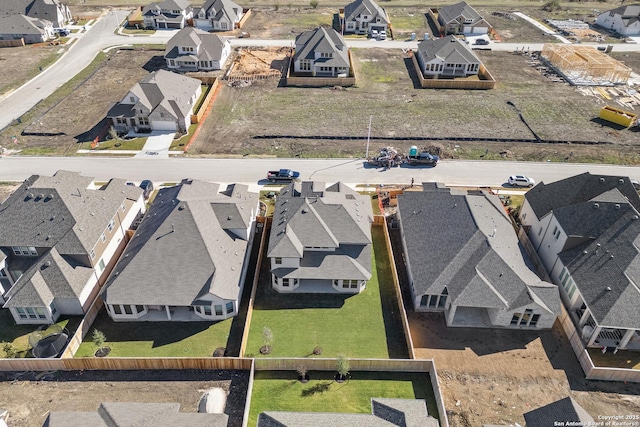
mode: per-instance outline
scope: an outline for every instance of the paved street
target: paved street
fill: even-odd
[[[341,181],[350,184],[409,184],[412,178],[417,182],[441,182],[449,185],[494,186],[504,185],[510,174],[524,174],[538,181],[550,182],[588,171],[599,174],[624,175],[640,179],[640,167],[628,167],[612,165],[486,161],[466,161],[444,160],[436,168],[400,167],[389,169],[364,167],[363,159],[333,159],[329,160],[309,159],[223,159],[159,158],[155,159],[131,158],[64,157],[59,158],[33,157],[0,157],[0,181],[21,181],[33,174],[51,175],[60,169],[75,171],[94,177],[101,181],[116,177],[138,182],[144,179],[150,179],[156,182],[177,182],[185,177],[218,182],[264,183],[267,170],[282,168],[290,168],[301,172],[301,179],[321,181],[330,183]]]

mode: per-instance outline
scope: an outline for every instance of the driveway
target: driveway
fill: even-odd
[[[176,133],[153,133],[148,137],[143,149],[134,157],[163,158],[169,158],[169,149]]]

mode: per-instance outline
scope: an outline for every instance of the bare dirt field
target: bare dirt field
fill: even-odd
[[[29,46],[5,48],[0,48],[0,65],[5,70],[11,72],[4,72],[0,84],[0,97],[15,89],[37,75],[39,71],[39,67],[46,67],[52,63],[64,52],[66,48],[61,46],[48,46]]]
[[[44,375],[32,372],[0,372],[0,396],[2,396],[2,408],[8,410],[8,425],[14,427],[41,427],[50,411],[75,411],[96,412],[101,402],[180,403],[180,412],[197,412],[199,402],[204,393],[214,387],[219,387],[225,390],[228,394],[225,412],[229,417],[228,427],[241,427],[248,384],[248,372],[238,371],[182,371],[87,371],[71,372],[57,371]]]
[[[418,137],[425,138],[418,144],[439,146],[445,158],[508,158],[516,160],[628,163],[637,164],[640,160],[637,150],[637,132],[615,129],[597,120],[599,110],[605,103],[602,99],[581,94],[576,88],[564,83],[554,83],[528,64],[529,56],[504,52],[477,51],[480,57],[498,82],[495,89],[487,91],[430,90],[416,88],[415,76],[411,63],[400,50],[354,49],[352,55],[358,86],[347,88],[302,88],[284,87],[274,80],[257,82],[245,87],[223,87],[199,136],[190,150],[191,154],[271,155],[285,157],[314,157],[363,156],[369,116],[373,116],[371,139],[372,146],[394,145],[398,147],[413,145],[409,138]],[[541,140],[561,141],[569,143],[511,142],[517,139],[535,141],[536,134]],[[518,108],[531,130],[519,119]],[[274,53],[273,60],[282,58],[282,53]]]

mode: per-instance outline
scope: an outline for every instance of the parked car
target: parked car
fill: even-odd
[[[145,200],[147,200],[150,196],[154,189],[154,187],[152,181],[148,180],[144,180],[140,183],[140,187],[143,191],[143,195]]]
[[[474,44],[477,45],[489,45],[489,40],[483,38],[479,38],[475,40]]]
[[[511,186],[528,187],[532,187],[535,185],[535,181],[533,179],[523,175],[513,175],[508,178],[508,182]]]
[[[386,31],[380,31],[379,36],[379,40],[386,40]]]
[[[371,29],[371,30],[370,34],[372,39],[377,39],[379,34],[377,30],[375,29]]]

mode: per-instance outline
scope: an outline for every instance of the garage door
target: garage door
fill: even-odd
[[[176,131],[176,125],[174,121],[153,121],[152,120],[151,125],[154,131]]]

